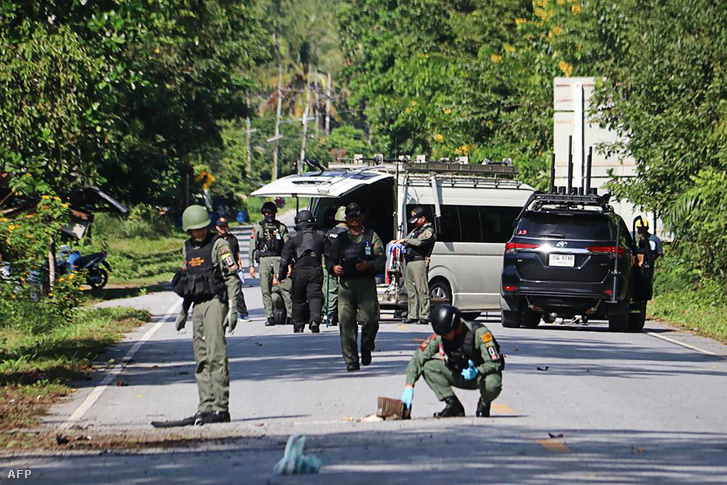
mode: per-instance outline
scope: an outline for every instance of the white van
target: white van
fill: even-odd
[[[422,206],[428,211],[437,231],[437,241],[433,250],[429,272],[429,285],[433,303],[452,303],[470,318],[486,310],[499,311],[499,286],[505,242],[512,236],[513,222],[533,191],[531,187],[509,177],[518,175],[515,167],[499,164],[482,165],[434,162],[416,163],[395,162],[376,165],[341,164],[322,172],[312,172],[284,177],[257,190],[251,195],[263,197],[310,197],[309,208],[318,219],[329,206],[341,207],[356,201],[365,212],[364,226],[374,230],[385,243],[404,236],[411,228],[407,227],[407,216],[413,207]],[[407,303],[403,277],[392,278],[387,285],[382,275],[379,287],[380,304],[384,308],[403,309]]]

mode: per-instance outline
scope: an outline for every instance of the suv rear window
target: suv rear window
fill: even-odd
[[[601,214],[562,214],[529,212],[522,217],[515,232],[515,236],[534,237],[544,237],[585,240],[609,240],[613,239],[608,218]]]

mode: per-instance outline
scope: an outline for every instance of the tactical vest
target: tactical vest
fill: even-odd
[[[430,257],[436,240],[434,236],[420,246],[414,247],[410,246],[406,248],[405,259],[408,261],[420,261]],[[431,224],[425,224],[424,226],[418,227],[411,232],[411,237],[416,238],[427,229],[433,229]]]
[[[282,223],[276,220],[270,221],[264,220],[260,222],[260,226],[262,229],[260,237],[257,238],[256,243],[256,248],[260,257],[280,256],[281,254],[284,243],[281,230]]]
[[[477,348],[476,335],[476,331],[484,326],[473,321],[472,328],[465,333],[464,337],[450,341],[442,339],[444,353],[447,355],[447,361],[450,366],[459,371],[469,367],[468,361],[471,359],[476,367],[484,363],[483,355]],[[499,345],[493,337],[493,342],[503,368],[504,370],[504,359],[500,351]]]
[[[295,257],[296,266],[299,265],[307,266],[320,265],[321,257],[323,253],[325,236],[323,232],[312,227],[306,227],[297,231],[294,237]]]
[[[356,264],[360,262],[375,260],[373,253],[373,230],[367,230],[363,232],[364,237],[360,242],[354,243],[348,232],[342,233],[337,238],[341,248],[341,261],[340,263],[343,268],[343,277],[348,278],[353,278],[369,276],[373,275],[373,270],[361,271],[356,271]]]
[[[185,242],[186,270],[186,283],[184,291],[184,297],[197,301],[205,301],[217,297],[223,301],[227,300],[225,283],[219,267],[213,263],[212,256],[213,246],[220,236],[210,234],[204,242],[197,246],[193,244],[192,237]]]

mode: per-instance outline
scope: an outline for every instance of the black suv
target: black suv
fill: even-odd
[[[651,296],[651,281],[639,264],[638,251],[623,220],[608,203],[609,196],[543,194],[535,193],[528,201],[518,217],[512,238],[506,243],[501,284],[501,298],[502,322],[505,327],[537,326],[541,319],[549,323],[556,317],[571,318],[577,316],[596,319],[607,319],[611,331],[641,331],[645,320],[646,303]]]

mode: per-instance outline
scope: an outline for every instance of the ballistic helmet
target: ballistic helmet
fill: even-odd
[[[299,224],[304,222],[307,223],[314,223],[315,219],[313,215],[310,211],[306,210],[303,210],[299,212],[298,213],[294,218],[295,224]]]
[[[346,218],[351,217],[357,217],[363,215],[363,213],[360,206],[356,203],[351,203],[346,206],[345,213]]]
[[[274,202],[272,202],[268,201],[263,204],[261,208],[261,213],[269,212],[274,213],[278,212],[277,211],[277,207]]]
[[[435,307],[430,311],[431,324],[435,333],[441,336],[447,334],[453,329],[460,325],[461,317],[459,309],[451,305],[443,304]]]
[[[192,205],[187,207],[183,213],[183,229],[185,232],[190,230],[201,229],[210,225],[211,222],[207,210],[203,207],[199,205]]]

